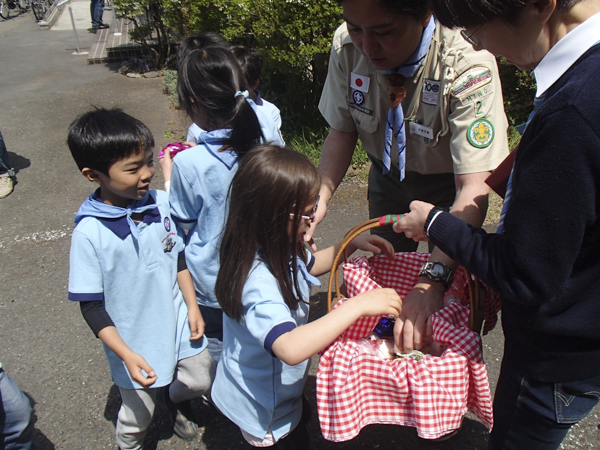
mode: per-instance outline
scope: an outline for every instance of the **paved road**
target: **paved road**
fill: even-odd
[[[38,449],[114,449],[114,423],[119,406],[118,392],[111,382],[100,342],[95,339],[80,315],[78,307],[67,300],[68,252],[74,212],[93,188],[78,172],[65,144],[67,127],[74,118],[92,105],[118,106],[148,124],[160,147],[171,140],[163,136],[167,129],[180,134],[185,128],[184,119],[170,108],[157,79],[129,79],[117,74],[115,66],[87,66],[85,56],[73,55],[75,48],[72,30],[40,31],[28,13],[0,23],[0,124],[18,179],[14,194],[0,201],[0,359],[8,372],[35,403],[36,421],[36,444]],[[419,440],[414,429],[383,425],[367,427],[354,441],[338,444],[325,441],[320,434],[315,405],[314,378],[310,378],[305,390],[313,411],[309,426],[311,447],[315,449],[484,449],[487,441],[486,429],[471,416],[466,416],[458,436],[444,443],[433,443]],[[164,409],[160,404],[146,443],[147,449],[233,449],[246,448],[237,429],[210,406],[195,402],[195,419],[202,427],[203,434],[189,444],[172,436]],[[347,184],[338,193],[325,223],[320,227],[317,244],[323,248],[337,242],[350,227],[366,219],[365,189],[363,185]],[[569,434],[562,448],[570,450],[600,448],[599,408]],[[502,333],[497,329],[484,339],[484,350],[492,387],[495,383],[502,347]],[[82,28],[78,33],[82,50],[91,46],[92,35]],[[321,291],[314,295],[322,303],[312,311],[313,316],[323,315],[325,294]],[[160,189],[160,173],[153,184]]]

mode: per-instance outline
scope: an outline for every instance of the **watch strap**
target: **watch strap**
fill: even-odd
[[[429,230],[432,223],[435,219],[440,213],[444,212],[444,209],[440,208],[441,207],[434,206],[430,211],[424,223],[424,234],[428,239],[429,237]]]
[[[447,291],[451,286],[453,281],[454,275],[453,271],[445,264],[441,262],[437,261],[427,261],[422,267],[419,273],[419,276],[425,276],[431,280],[437,282],[444,282]],[[442,270],[441,273],[437,273],[433,270],[435,266],[441,266]]]

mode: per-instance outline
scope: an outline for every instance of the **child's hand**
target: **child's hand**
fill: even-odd
[[[402,300],[394,289],[386,288],[380,288],[360,294],[348,300],[356,304],[361,310],[361,316],[374,316],[388,314],[398,317],[402,310]]]
[[[395,252],[392,244],[381,236],[364,234],[358,236],[352,240],[349,246],[355,247],[354,249],[350,248],[352,254],[357,249],[359,249],[377,254],[384,252],[386,254],[387,258],[393,260],[395,257]]]
[[[191,334],[190,339],[191,341],[198,340],[202,338],[204,333],[205,325],[202,315],[199,309],[196,304],[196,308],[188,308],[188,318]]]
[[[192,141],[188,141],[183,144],[190,146],[191,147],[193,147],[197,145],[197,143]]]
[[[143,387],[146,388],[154,384],[157,379],[157,377],[154,371],[142,356],[131,351],[131,354],[125,358],[123,360],[132,379]],[[146,372],[147,376],[143,376],[142,370]]]
[[[159,163],[161,167],[163,174],[164,182],[166,183],[170,181],[172,172],[173,161],[170,155],[170,151],[165,151],[163,157],[159,159]]]

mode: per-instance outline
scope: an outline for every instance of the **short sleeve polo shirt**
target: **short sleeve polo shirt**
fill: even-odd
[[[310,359],[294,366],[289,366],[272,354],[271,349],[274,334],[277,338],[284,332],[308,323],[309,304],[300,301],[297,310],[291,310],[285,303],[277,281],[263,262],[257,262],[249,275],[243,291],[243,319],[239,322],[224,315],[224,331],[223,356],[217,368],[217,375],[213,386],[212,397],[220,410],[246,432],[258,437],[264,437],[270,427],[276,440],[290,431],[299,423],[301,412],[301,396],[308,373]],[[309,297],[309,285],[300,275],[302,297],[306,302]]]
[[[104,300],[106,310],[123,340],[133,351],[143,356],[159,377],[153,387],[167,386],[172,380],[179,350],[178,346],[187,323],[187,309],[177,282],[177,254],[185,248],[169,213],[168,197],[163,191],[150,191],[150,195],[154,197],[160,213],[160,220],[150,223],[140,222],[138,226],[139,240],[135,239],[130,232],[124,239],[114,233],[101,219],[89,216],[82,219],[73,231],[70,254],[69,299],[76,301]],[[128,389],[142,388],[131,379],[123,361],[106,346],[104,346],[113,380],[118,386]],[[202,348],[190,350],[188,354],[197,354]]]

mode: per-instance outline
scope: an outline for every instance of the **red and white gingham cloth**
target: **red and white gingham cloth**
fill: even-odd
[[[448,347],[441,357],[426,356],[420,361],[407,358],[399,360],[384,360],[367,351],[359,341],[373,331],[382,316],[360,318],[321,353],[317,378],[317,405],[322,432],[325,439],[337,442],[349,440],[357,436],[363,427],[370,424],[391,424],[416,427],[419,437],[427,439],[436,439],[459,428],[464,414],[471,409],[489,430],[493,426],[492,405],[486,368],[483,361],[480,336],[468,329],[468,291],[463,271],[457,271],[453,285],[446,295],[447,306],[433,316],[434,339]],[[430,255],[421,253],[398,253],[393,262],[380,255],[372,258],[358,257],[344,265],[344,280],[350,297],[380,287],[395,288],[401,297],[405,297],[417,281],[419,269]],[[489,298],[492,290],[487,289]]]

